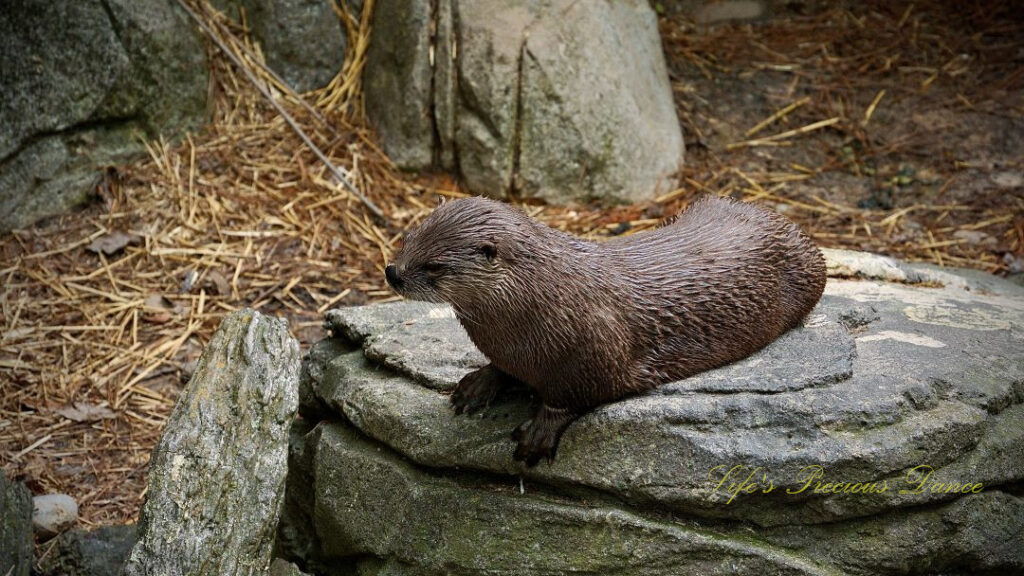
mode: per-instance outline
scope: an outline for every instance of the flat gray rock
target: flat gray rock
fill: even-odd
[[[325,547],[340,557],[369,554],[434,574],[448,561],[470,573],[484,573],[469,560],[439,552],[435,564],[403,555],[401,549],[446,538],[461,542],[457,526],[445,527],[442,506],[432,509],[408,502],[424,491],[455,500],[447,507],[483,506],[468,517],[506,514],[495,493],[516,492],[517,506],[538,506],[555,494],[567,508],[549,512],[557,527],[532,525],[499,549],[488,548],[483,557],[524,552],[532,539],[561,534],[550,546],[567,554],[578,545],[583,511],[600,502],[619,513],[683,530],[710,529],[747,553],[783,572],[904,573],[908,562],[927,560],[934,570],[954,573],[970,562],[993,573],[1024,569],[1024,548],[1010,545],[1024,536],[1024,511],[1018,488],[1024,476],[1024,288],[982,273],[912,265],[861,253],[826,251],[831,277],[822,301],[802,325],[748,359],[596,409],[568,428],[554,463],[527,469],[512,460],[511,429],[531,416],[530,398],[524,395],[493,404],[482,417],[455,416],[445,393],[461,376],[484,362],[446,306],[418,303],[399,303],[330,311],[326,322],[336,337],[319,343],[308,357],[303,388],[320,404],[322,423],[305,437],[307,481],[314,483],[313,538],[362,542],[348,549]],[[382,515],[424,515],[437,532],[393,534],[405,544],[387,547],[331,506],[348,506]],[[384,458],[359,469],[390,470],[403,482],[389,491],[390,499],[326,502],[319,494],[347,493],[364,478],[358,472],[332,473],[345,459]],[[671,554],[703,545],[694,540],[674,544],[626,530],[629,542]],[[546,573],[570,573],[577,565],[568,557],[543,557]],[[597,571],[604,573],[647,573],[623,558]],[[666,563],[665,573],[727,573],[721,570],[686,570]],[[867,547],[865,534],[886,535]],[[524,566],[509,562],[508,574]]]
[[[406,374],[425,386],[439,390],[450,391],[465,373],[487,364],[487,358],[476,349],[464,331],[452,331],[452,322],[456,320],[452,308],[417,302],[402,302],[369,307],[335,309],[327,312],[327,322],[351,342],[360,342],[366,357],[396,371]]]
[[[627,573],[659,575],[712,573],[718,565],[728,564],[740,571],[783,574],[826,574],[830,573],[797,555],[790,555],[770,546],[722,538],[712,532],[632,514],[598,498],[585,504],[555,494],[532,490],[526,498],[511,486],[489,486],[484,482],[440,476],[420,471],[392,452],[380,449],[344,424],[321,426],[309,436],[316,449],[317,502],[321,504],[319,529],[324,549],[336,554],[368,554],[390,558],[440,574],[457,567],[459,573],[499,574],[564,573],[570,565],[574,572],[598,574]],[[433,536],[439,536],[435,546],[423,545]],[[392,504],[381,509],[382,501]]]

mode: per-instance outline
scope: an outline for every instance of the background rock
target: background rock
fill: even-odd
[[[151,459],[146,502],[140,515],[139,538],[124,569],[125,576],[148,574],[239,574],[262,573],[268,569],[284,488],[287,459],[287,437],[298,403],[299,350],[297,341],[288,333],[286,321],[266,317],[251,310],[241,310],[226,317],[203,352],[197,371],[179,399]]]
[[[626,573],[660,575],[713,573],[714,567],[729,563],[735,572],[790,574],[825,574],[823,570],[794,555],[786,555],[769,547],[727,540],[667,522],[657,522],[626,512],[605,499],[592,499],[584,506],[532,488],[527,498],[512,490],[493,490],[417,470],[398,455],[364,439],[342,423],[319,427],[310,439],[317,451],[316,466],[318,517],[317,527],[325,554],[342,556],[369,554],[428,569],[426,573],[442,574],[455,567],[462,574],[556,574],[568,572],[599,574]]]
[[[768,18],[773,7],[771,0],[655,0],[651,2],[659,9],[670,14],[683,13],[688,15],[700,24],[712,24],[729,21],[746,21],[763,19]]]
[[[429,167],[433,160],[433,125],[431,105],[432,73],[429,56],[430,40],[431,3],[414,0],[380,0],[375,3],[372,25],[373,31],[363,74],[364,97],[366,113],[377,128],[389,157],[400,167],[416,170]]]
[[[301,571],[293,564],[281,559],[275,559],[272,563],[269,572],[269,576],[305,576],[305,573]]]
[[[132,154],[143,150],[139,136],[172,135],[197,127],[205,112],[207,84],[206,52],[184,13],[173,0],[102,0],[68,1],[18,0],[6,3],[0,14],[0,67],[5,73],[0,89],[0,231],[24,227],[41,218],[57,214],[86,199],[98,177],[97,168],[125,161]]]
[[[655,17],[645,0],[592,3],[572,2],[546,17],[541,15],[529,28],[521,53],[518,144],[518,158],[514,157],[513,189],[520,195],[560,203],[579,199],[635,202],[672,189],[683,158],[683,144]]]
[[[303,479],[309,553],[321,561],[358,563],[366,554],[381,559],[365,569],[394,573],[514,574],[526,571],[665,574],[792,573],[906,574],[926,565],[931,572],[997,574],[1024,571],[1024,504],[1018,492],[1024,469],[1024,288],[982,273],[913,265],[860,253],[828,251],[829,269],[845,278],[831,278],[822,301],[802,325],[748,359],[593,410],[567,429],[555,463],[526,470],[512,460],[511,429],[531,415],[529,398],[515,397],[495,404],[481,417],[456,417],[443,393],[482,359],[466,353],[465,334],[442,305],[400,303],[330,311],[326,322],[343,344],[320,344],[306,371],[318,377],[307,384],[327,417],[296,441],[294,466]],[[749,477],[755,488],[732,495],[729,484]],[[717,480],[735,465],[743,475],[719,486]],[[959,492],[932,489],[932,482],[967,486]],[[800,489],[820,466],[819,483]],[[925,490],[914,489],[928,469],[932,468]]]
[[[34,531],[42,537],[51,537],[70,527],[77,521],[78,513],[78,505],[72,497],[64,494],[48,494],[34,497],[32,519]]]
[[[32,565],[33,544],[32,533],[32,495],[25,486],[19,482],[12,482],[7,479],[4,473],[0,470],[0,574],[12,576],[28,576]]]
[[[587,4],[566,0],[542,3],[488,0],[475,2],[441,0],[433,5],[399,0],[384,0],[375,7],[373,35],[364,76],[367,112],[380,134],[386,151],[403,168],[418,170],[434,166],[456,170],[472,192],[498,197],[516,195],[558,202],[573,200],[637,201],[672,186],[683,157],[683,145],[653,11],[644,0]]]
[[[343,25],[331,6],[331,0],[219,0],[213,4],[231,17],[239,20],[239,8],[244,8],[252,37],[260,44],[267,65],[286,81],[295,91],[304,92],[326,86],[341,70],[344,60],[347,39]],[[359,5],[353,8],[353,17],[359,19]]]
[[[46,576],[106,576],[119,574],[129,554],[137,539],[137,530],[135,525],[103,526],[89,531],[78,528],[66,531],[57,538],[56,544],[41,561],[41,575]]]

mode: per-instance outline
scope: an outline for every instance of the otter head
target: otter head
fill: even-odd
[[[386,280],[397,293],[409,299],[436,302],[448,302],[458,310],[470,310],[490,297],[497,295],[508,266],[514,258],[516,231],[529,223],[528,218],[520,212],[502,203],[482,198],[464,198],[443,203],[415,229],[408,232],[394,262],[385,268]]]

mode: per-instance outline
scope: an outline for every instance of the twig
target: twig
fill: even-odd
[[[358,191],[345,174],[329,160],[323,152],[316,146],[295,121],[270,93],[267,89],[255,76],[250,68],[243,63],[187,4],[182,0],[177,0],[179,4],[221,50],[243,73],[247,78],[278,112],[289,126],[332,173],[336,178],[378,218],[383,221],[387,220],[379,207],[368,198]]]
[[[749,138],[771,124],[787,115],[794,110],[806,104],[810,101],[810,97],[805,97],[794,102],[779,110],[768,118],[756,125],[745,133],[745,137]]]
[[[877,106],[885,95],[886,91],[885,89],[881,89],[866,110],[861,125],[863,127],[867,126]]]
[[[764,145],[770,145],[775,142],[837,124],[841,120],[839,116],[813,123],[799,128],[763,138],[754,140],[750,140],[729,144],[725,147],[728,150],[744,147],[750,147]]]
[[[12,456],[11,459],[12,461],[16,461],[26,454],[37,448],[41,445],[47,442],[53,438],[52,434],[47,434],[47,435],[34,442],[30,445],[21,451]]]
[[[322,126],[330,131],[335,136],[339,136],[338,132],[319,111],[310,105],[282,78],[272,69],[259,60],[253,52],[243,43],[238,43],[238,47],[247,58],[269,76],[275,80],[284,90],[291,97],[316,119]],[[222,33],[228,33],[219,22],[214,19],[215,24],[220,28]]]
[[[317,313],[321,314],[339,301],[345,297],[351,292],[351,288],[346,288],[341,292],[337,295],[332,298],[320,307],[317,309]]]

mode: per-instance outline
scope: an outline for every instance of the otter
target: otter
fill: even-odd
[[[385,267],[386,280],[397,293],[409,299],[450,303],[466,332],[491,363],[463,377],[450,397],[457,415],[483,409],[506,387],[524,384],[534,390],[542,401],[534,416],[514,429],[515,459],[531,467],[545,457],[551,463],[565,428],[590,409],[745,358],[800,323],[821,298],[825,283],[825,261],[819,249],[793,222],[774,212],[748,203],[707,195],[658,228],[594,244],[544,225],[505,203],[477,197],[444,202],[416,228],[408,232],[394,262]]]

